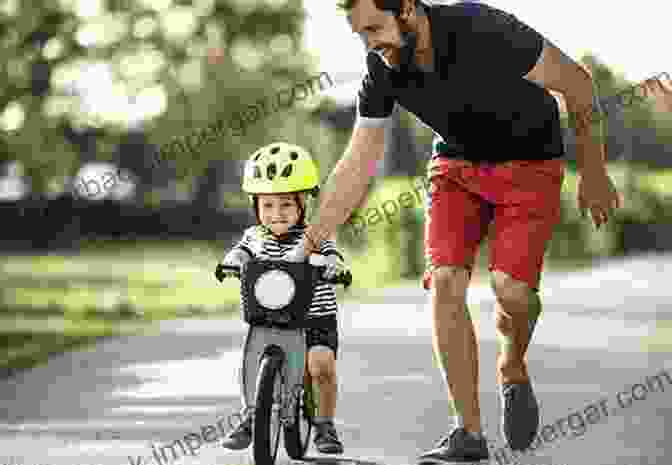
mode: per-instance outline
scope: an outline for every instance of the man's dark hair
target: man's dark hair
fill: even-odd
[[[384,11],[388,10],[393,12],[398,15],[401,11],[401,4],[402,0],[373,0],[377,8]],[[337,4],[338,8],[346,12],[350,12],[354,8],[358,1],[359,0],[340,0]],[[422,2],[419,0],[415,0],[416,6],[417,6]]]

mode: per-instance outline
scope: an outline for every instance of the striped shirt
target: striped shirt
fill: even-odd
[[[294,249],[304,234],[305,226],[296,225],[289,228],[288,235],[281,239],[277,238],[263,226],[257,225],[245,229],[242,239],[233,247],[244,251],[249,255],[254,258],[264,255],[272,259],[280,259],[288,251]],[[305,318],[312,318],[336,315],[337,311],[336,295],[334,285],[319,279],[316,284],[312,303]],[[325,256],[336,254],[342,262],[343,257],[336,247],[336,242],[332,240],[323,240],[319,253]]]

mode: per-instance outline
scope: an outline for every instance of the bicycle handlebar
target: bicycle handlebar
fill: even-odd
[[[216,275],[221,276],[220,282],[227,277],[235,277],[240,279],[242,271],[241,267],[217,264]],[[331,284],[337,285],[342,284],[346,288],[350,286],[352,282],[352,274],[348,269],[330,279],[321,278],[321,279]],[[327,269],[326,265],[316,265],[310,262],[310,264],[319,271],[320,275]],[[314,253],[311,258],[315,256],[322,257]],[[227,276],[228,273],[234,276]]]

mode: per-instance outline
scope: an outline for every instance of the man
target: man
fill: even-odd
[[[563,145],[558,107],[549,89],[562,93],[577,135],[578,205],[583,213],[588,209],[597,228],[608,221],[620,199],[606,170],[603,144],[599,137],[593,137],[590,119],[597,101],[590,74],[540,34],[511,15],[481,3],[461,2],[448,5],[427,5],[415,0],[344,0],[352,31],[360,36],[366,46],[368,70],[358,94],[358,117],[346,155],[339,161],[324,191],[318,214],[307,231],[309,253],[342,224],[366,192],[372,165],[384,154],[384,127],[396,102],[433,129],[436,136],[428,174],[430,181],[425,237],[428,270],[423,283],[431,289],[433,316],[433,347],[453,401],[456,427],[433,449],[421,455],[418,464],[476,461],[489,458],[487,443],[481,429],[478,390],[478,361],[474,331],[466,305],[466,292],[476,249],[492,222],[490,269],[497,301],[496,326],[501,345],[496,366],[502,395],[502,431],[511,449],[524,451],[532,442],[539,426],[539,412],[524,358],[541,306],[537,291],[545,248],[559,219],[561,187],[564,175]]]

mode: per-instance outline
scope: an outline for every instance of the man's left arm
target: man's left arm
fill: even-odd
[[[576,155],[579,178],[579,207],[583,213],[588,207],[597,227],[606,222],[614,209],[619,207],[620,202],[619,197],[607,173],[602,131],[602,116],[594,117],[594,111],[601,112],[592,77],[588,71],[573,60],[548,40],[544,40],[544,46],[535,66],[523,77],[547,89],[561,93],[564,97],[569,115],[576,132]],[[592,130],[594,121],[598,126],[598,134],[594,137]]]

